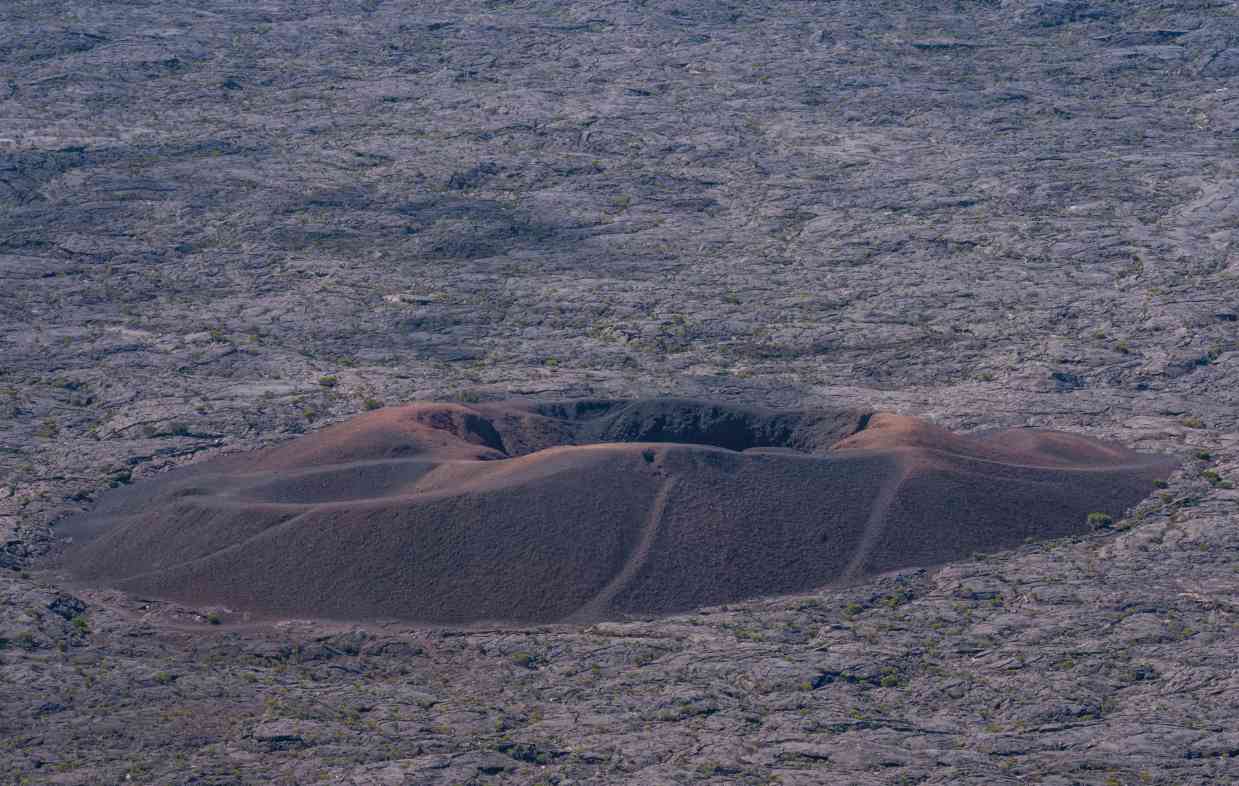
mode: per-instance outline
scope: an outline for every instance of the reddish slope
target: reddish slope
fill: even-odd
[[[79,541],[67,564],[79,577],[153,595],[234,606],[277,615],[398,618],[442,622],[590,619],[624,613],[661,613],[755,596],[798,591],[903,566],[935,564],[985,549],[1080,531],[1091,510],[1119,515],[1172,469],[1174,463],[1070,435],[1016,430],[977,438],[951,434],[916,419],[848,412],[768,412],[682,400],[462,406],[418,404],[372,413],[270,450],[212,461],[114,494],[95,512],[65,526]]]

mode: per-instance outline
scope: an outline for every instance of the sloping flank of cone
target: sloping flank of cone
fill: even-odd
[[[1070,434],[1025,430],[959,436],[914,418],[854,411],[771,411],[696,401],[658,399],[637,401],[510,402],[471,406],[419,403],[372,412],[278,447],[204,462],[110,494],[96,510],[61,527],[74,541],[65,566],[83,580],[192,603],[216,603],[276,616],[395,618],[437,623],[566,621],[672,612],[759,596],[796,592],[903,567],[938,564],[983,550],[1082,532],[1090,511],[1119,516],[1173,470],[1177,462]]]

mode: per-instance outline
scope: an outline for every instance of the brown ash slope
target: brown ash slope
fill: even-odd
[[[691,401],[651,400],[479,406],[415,404],[369,413],[280,447],[208,461],[110,495],[96,512],[60,528],[85,542],[69,556],[76,577],[150,595],[266,613],[351,619],[384,617],[431,622],[546,622],[668,612],[814,588],[904,567],[934,565],[980,551],[1087,531],[1086,514],[1103,511],[1118,519],[1179,464],[1065,433],[1005,431],[979,437],[957,436],[917,419],[857,412],[773,412]]]

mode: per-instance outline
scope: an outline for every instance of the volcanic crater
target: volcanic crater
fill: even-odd
[[[977,552],[1086,531],[1089,512],[1119,517],[1176,468],[1178,461],[1067,433],[1018,429],[963,436],[911,417],[852,410],[777,411],[679,399],[515,401],[471,405],[416,403],[374,411],[276,447],[209,460],[107,494],[96,509],[61,525],[72,542],[64,566],[81,581],[197,604],[220,604],[262,615],[362,619],[393,618],[428,623],[567,622],[672,612],[856,580],[898,568],[939,564]]]

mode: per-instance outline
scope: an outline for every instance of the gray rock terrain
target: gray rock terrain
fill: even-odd
[[[10,1],[0,7],[0,782],[66,784],[1037,784],[1102,786],[1239,784],[1239,247],[1239,9],[1224,0],[625,1],[471,0],[436,5],[388,0]],[[213,454],[268,445],[387,402],[578,396],[690,396],[778,407],[864,407],[921,416],[960,431],[1028,425],[1064,429],[1182,456],[1184,468],[1109,530],[805,596],[752,602],[668,618],[524,629],[437,628],[300,621],[264,624],[225,608],[193,608],[65,582],[45,566],[59,547],[54,523],[107,490]]]

